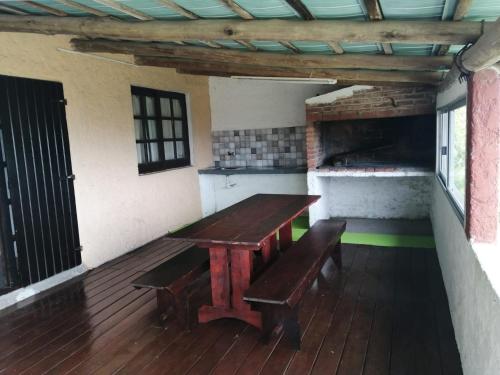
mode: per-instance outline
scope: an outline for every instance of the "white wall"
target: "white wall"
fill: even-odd
[[[318,194],[323,197],[311,207],[311,223],[321,219],[326,219],[332,217],[373,218],[390,219],[394,218],[417,219],[429,217],[432,176],[396,177],[319,177],[317,172],[308,172],[308,180],[309,194]]]
[[[498,276],[500,265],[500,249],[491,247],[482,249],[478,246],[473,247],[467,240],[464,229],[452,208],[440,184],[436,181],[434,185],[431,217],[438,254],[439,261],[447,293],[452,320],[463,369],[465,375],[498,375],[500,371],[500,303],[498,291],[500,291]],[[489,272],[486,267],[492,268]]]
[[[255,194],[260,193],[287,194],[307,194],[306,177],[305,173],[299,174],[237,174],[228,176],[211,174],[199,174],[201,191],[203,216],[206,216],[225,208]]]
[[[133,249],[171,230],[201,217],[201,205],[197,169],[210,165],[212,161],[210,127],[210,111],[208,93],[208,78],[177,74],[171,69],[136,67],[58,51],[58,48],[71,49],[69,42],[70,37],[61,37],[26,34],[0,33],[0,74],[62,82],[68,104],[66,108],[73,169],[76,176],[75,193],[83,262],[87,267],[94,267]],[[194,151],[194,166],[142,176],[138,175],[136,150],[130,89],[131,85],[188,93],[190,108],[190,122],[193,138],[191,144]],[[112,55],[113,59],[131,61],[128,56]]]
[[[212,122],[212,130],[227,130],[254,129],[299,126],[305,126],[305,99],[334,90],[335,86],[331,85],[302,84],[256,80],[246,80],[214,77],[210,77],[209,81]]]
[[[440,184],[435,180],[433,191],[431,210],[431,216],[439,261],[447,293],[453,325],[465,375],[495,375],[500,373],[500,301],[499,297],[500,289],[500,250],[498,246],[490,245],[470,244],[466,237],[463,226],[458,219]],[[466,93],[466,84],[457,83],[445,92],[438,95],[437,102],[438,107],[455,101]]]

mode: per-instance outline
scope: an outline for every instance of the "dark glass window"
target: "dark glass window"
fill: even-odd
[[[162,91],[137,87],[132,87],[132,101],[139,174],[158,171],[190,165],[190,157],[186,106],[185,95],[180,93]]]

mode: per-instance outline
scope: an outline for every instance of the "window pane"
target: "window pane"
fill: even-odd
[[[451,125],[451,143],[449,172],[450,176],[450,189],[460,205],[463,209],[465,203],[466,165],[466,107],[464,106],[454,110],[451,119],[452,120]]]
[[[171,160],[175,159],[174,146],[174,142],[164,142],[165,156],[165,160]]]
[[[144,133],[143,129],[142,122],[141,120],[135,119],[134,122],[135,128],[135,132],[136,140],[143,140],[144,138]]]
[[[148,116],[154,116],[155,114],[154,102],[154,98],[152,97],[146,97],[146,112]]]
[[[172,121],[170,120],[162,120],[162,124],[163,138],[173,138],[172,123]]]
[[[138,96],[134,95],[132,96],[133,114],[136,115],[140,115],[140,99]]]
[[[160,102],[161,112],[162,116],[169,117],[171,116],[170,100],[167,98],[160,98]]]
[[[172,100],[173,106],[173,111],[174,117],[182,117],[182,112],[181,108],[180,101],[176,99],[174,99]]]
[[[159,161],[159,154],[158,145],[155,141],[155,143],[151,143],[149,144],[150,156],[150,161],[153,162]]]
[[[440,131],[439,135],[440,147],[438,151],[439,153],[439,169],[441,176],[447,184],[448,176],[448,157],[449,153],[448,144],[448,113],[442,113],[440,120]]]
[[[156,139],[157,137],[156,125],[156,121],[154,120],[148,120],[148,139]]]
[[[137,154],[138,159],[138,163],[141,164],[145,162],[146,158],[145,145],[140,143],[138,144],[136,144]]]
[[[178,141],[176,142],[177,152],[177,158],[180,159],[184,158],[185,157],[184,148],[184,143],[182,141]]]
[[[183,125],[181,121],[175,121],[175,137],[178,138],[183,138]]]

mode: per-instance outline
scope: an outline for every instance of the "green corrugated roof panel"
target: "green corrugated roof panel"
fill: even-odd
[[[366,11],[363,0],[339,0],[335,1],[317,0],[302,0],[303,3],[316,18],[321,19],[334,19],[338,18],[359,19],[364,19],[366,16]]]
[[[293,8],[291,8],[285,0],[236,0],[235,2],[255,17],[258,18],[300,18]]]
[[[417,1],[413,0],[379,0],[380,6],[385,18],[388,19],[441,19],[443,13],[445,2],[447,0],[421,0]]]
[[[247,48],[241,44],[235,41],[229,40],[215,40],[215,42],[227,48],[234,49],[247,50]]]
[[[393,50],[394,55],[410,55],[423,56],[427,56],[431,54],[433,49],[433,44],[400,44],[392,43],[391,46]]]
[[[302,52],[310,54],[330,54],[332,53],[332,49],[327,44],[323,42],[301,41],[294,41],[293,44],[296,47]]]
[[[468,13],[466,15],[465,19],[470,20],[478,20],[495,21],[500,15],[500,0],[474,0],[472,3]]]
[[[252,44],[259,49],[263,51],[276,52],[285,52],[289,51],[288,48],[284,47],[284,46],[277,42],[271,41],[251,41]]]
[[[176,0],[175,2],[180,6],[194,13],[202,18],[236,18],[239,16],[234,13],[231,9],[224,5],[221,1],[215,0]]]
[[[373,54],[380,53],[382,50],[381,46],[375,43],[341,43],[341,45],[345,52],[350,53],[364,53]]]

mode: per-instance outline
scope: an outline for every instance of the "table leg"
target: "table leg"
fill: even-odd
[[[279,237],[280,251],[286,251],[292,244],[292,223],[293,222],[289,221],[279,230]]]
[[[250,310],[250,304],[243,300],[243,295],[250,285],[253,255],[251,251],[239,250],[233,250],[231,253],[231,273],[232,295],[232,306],[238,310]]]
[[[209,248],[210,260],[211,289],[212,295],[212,305],[214,306],[228,308],[230,305],[230,279],[229,266],[228,251],[225,247]]]
[[[227,318],[236,318],[244,321],[260,329],[262,328],[262,320],[260,312],[251,310],[251,305],[243,300],[244,291],[250,286],[252,267],[252,257],[253,255],[251,250],[240,250],[221,248],[210,248],[210,265],[212,297],[212,305],[205,305],[200,307],[198,313],[198,319],[200,323],[205,323],[216,319]],[[231,262],[231,267],[229,267],[229,259]]]

